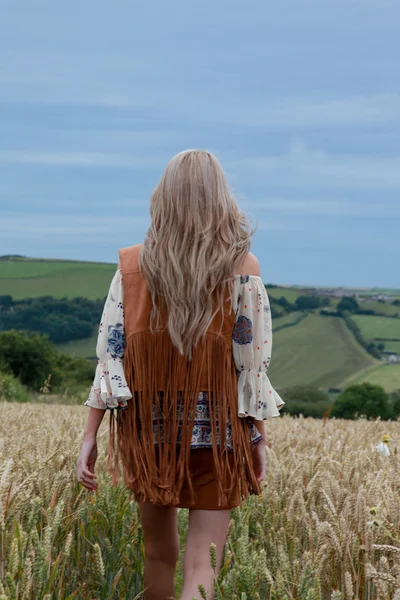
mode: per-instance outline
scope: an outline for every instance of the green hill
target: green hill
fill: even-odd
[[[374,359],[356,342],[344,323],[341,319],[309,315],[300,323],[294,326],[279,330],[282,321],[288,323],[293,321],[292,314],[282,319],[275,320],[276,332],[273,336],[273,356],[270,369],[271,379],[276,387],[289,387],[296,384],[309,383],[325,388],[339,386],[347,378],[355,373],[373,367],[380,366],[380,362]],[[60,345],[59,349],[77,356],[87,357],[94,357],[97,338],[96,334],[89,338]]]
[[[358,315],[353,315],[352,318],[360,329],[366,339],[400,339],[400,319],[380,316]]]
[[[15,300],[29,297],[33,298],[48,295],[58,298],[85,297],[92,300],[103,298],[106,296],[111,281],[118,264],[71,261],[28,259],[20,259],[4,260],[0,259],[0,295],[6,294],[11,295]]]
[[[371,309],[378,313],[385,315],[390,316],[400,315],[400,307],[386,302],[373,301],[369,302],[363,302],[360,306],[360,308],[365,309]]]
[[[341,387],[349,382],[370,381],[381,384],[389,391],[400,387],[400,365],[388,365],[371,357],[355,339],[343,319],[335,317],[323,317],[316,313],[293,312],[274,320],[273,353],[270,372],[272,381],[277,388],[289,387],[298,384],[312,384],[323,388]],[[117,264],[61,260],[32,259],[22,257],[0,258],[0,295],[11,295],[14,299],[31,298],[48,295],[57,298],[85,297],[92,300],[105,298]],[[388,318],[400,311],[398,306],[371,300],[361,304],[361,308],[371,308],[387,316],[376,316],[352,315],[367,341],[377,338],[400,338],[400,319]],[[97,326],[91,337],[62,344],[59,349],[77,356],[95,358]],[[312,293],[309,288],[303,290],[300,286],[286,287],[268,287],[269,297],[278,299],[283,296],[293,304],[299,295]],[[400,353],[400,341],[385,341],[385,351]],[[337,297],[331,296],[331,307],[335,307],[338,301]],[[380,290],[363,290],[365,297]],[[388,290],[395,297],[400,298],[400,291]]]
[[[361,373],[357,374],[345,382],[346,385],[353,384],[358,384],[368,382],[384,387],[387,392],[391,392],[400,388],[400,364],[379,364],[379,365]]]
[[[311,314],[297,325],[277,331],[273,336],[272,358],[270,372],[271,379],[276,387],[288,387],[298,384],[311,384],[321,387],[339,387],[345,379],[357,372],[381,363],[371,356],[358,344],[342,319]],[[278,324],[279,320],[274,323]]]
[[[294,303],[296,299],[302,292],[299,290],[291,288],[281,287],[268,287],[267,291],[269,296],[273,297],[277,299],[283,297],[287,299],[289,303]]]
[[[400,341],[384,341],[383,344],[384,342],[385,351],[393,353],[398,354],[400,355]]]

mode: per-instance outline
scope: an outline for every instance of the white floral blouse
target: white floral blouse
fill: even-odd
[[[232,351],[238,375],[238,416],[252,420],[264,420],[279,416],[279,412],[285,403],[271,385],[267,373],[271,358],[272,342],[272,322],[268,295],[260,277],[252,275],[235,275],[233,310],[237,318],[232,333]],[[125,379],[123,362],[125,345],[124,326],[123,283],[121,270],[117,269],[110,286],[99,327],[96,351],[98,362],[94,379],[89,396],[83,405],[105,410],[114,408],[123,410],[132,396]],[[207,447],[211,444],[211,429],[206,415],[208,402],[205,394],[200,393],[195,423],[192,446]],[[251,438],[255,441],[260,437],[253,423],[251,429]],[[226,435],[229,437],[229,426]]]

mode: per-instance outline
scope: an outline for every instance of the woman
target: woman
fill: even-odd
[[[258,494],[266,471],[264,420],[277,416],[284,403],[270,384],[267,374],[271,353],[271,317],[268,297],[261,279],[258,259],[249,252],[252,232],[247,219],[234,202],[219,161],[208,151],[188,150],[173,156],[151,197],[151,224],[143,244],[120,249],[118,268],[112,281],[100,324],[97,350],[98,362],[95,379],[86,405],[90,411],[77,467],[77,478],[89,491],[98,489],[94,469],[97,454],[96,434],[106,409],[110,410],[110,440],[109,465],[114,485],[118,476],[118,465],[122,463],[125,483],[139,504],[144,533],[146,600],[163,600],[174,597],[174,575],[179,549],[176,508],[189,508],[189,523],[184,561],[184,586],[180,600],[193,600],[201,583],[212,599],[213,574],[209,559],[210,544],[215,543],[219,570],[232,507],[238,506],[251,494]],[[114,440],[116,429],[118,436],[116,447]]]

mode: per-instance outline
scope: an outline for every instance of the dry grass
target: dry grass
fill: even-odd
[[[400,422],[381,422],[296,419],[286,416],[269,422],[268,473],[261,497],[252,497],[249,502],[233,512],[223,567],[216,588],[216,600],[299,599],[303,600],[336,599],[400,599],[400,493],[399,448]],[[108,418],[103,419],[98,438],[100,455],[97,464],[99,492],[90,493],[75,481],[75,467],[87,411],[87,407],[0,403],[0,598],[45,600],[140,598],[143,587],[143,543],[137,508],[122,485],[112,489],[106,467]],[[374,447],[385,433],[390,433],[392,454],[388,457],[378,454]],[[187,511],[180,511],[179,518],[182,539],[185,532]],[[178,570],[177,589],[181,584]]]

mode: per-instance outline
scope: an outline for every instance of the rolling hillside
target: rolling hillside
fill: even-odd
[[[400,388],[400,365],[389,365],[372,357],[355,339],[342,318],[320,316],[317,311],[308,314],[296,311],[274,320],[273,354],[270,372],[272,381],[277,388],[289,387],[298,384],[312,384],[322,388],[341,387],[351,382],[371,381],[382,384],[388,391]],[[105,298],[117,265],[109,263],[14,258],[5,260],[0,259],[0,295],[11,295],[14,299],[33,298],[46,295],[58,298],[84,297],[92,300]],[[381,316],[353,315],[355,321],[367,339],[384,338],[400,338],[400,320]],[[77,356],[94,358],[97,338],[97,326],[91,337],[62,344],[59,349]],[[285,297],[292,305],[300,294],[311,293],[298,287],[272,287],[267,290],[271,298]],[[400,308],[392,304],[364,300],[361,308],[371,308],[385,315],[395,315]],[[386,341],[385,350],[400,353],[400,341]],[[339,298],[331,297],[331,306],[336,307]],[[400,297],[400,292],[391,292],[395,297]]]
[[[298,384],[311,384],[321,387],[333,387],[340,386],[343,381],[353,374],[380,363],[367,353],[356,341],[342,319],[311,314],[298,325],[275,332],[273,339],[273,346],[270,373],[271,379],[276,387],[288,387]],[[276,319],[275,324],[280,322]]]
[[[91,300],[105,298],[112,278],[117,268],[117,264],[70,261],[27,259],[0,260],[0,295],[6,294],[11,295],[14,299],[31,298],[49,295],[59,298],[85,297]]]
[[[270,371],[271,377],[276,387],[289,387],[296,384],[309,383],[325,388],[339,386],[347,378],[366,369],[380,367],[380,362],[374,359],[356,342],[343,321],[336,318],[328,318],[317,315],[308,315],[302,322],[295,326],[279,329],[284,322],[289,323],[294,321],[293,315],[275,320],[276,332],[273,337],[273,357]],[[94,357],[97,338],[96,334],[90,338],[60,345],[59,349],[79,357]]]
[[[354,315],[352,318],[358,326],[366,339],[400,339],[400,319],[396,319],[388,317],[361,315]]]
[[[365,382],[369,382],[373,384],[380,385],[389,393],[400,388],[400,364],[395,364],[391,365],[387,364],[380,364],[363,372],[359,373],[345,381],[345,385],[358,384]]]

